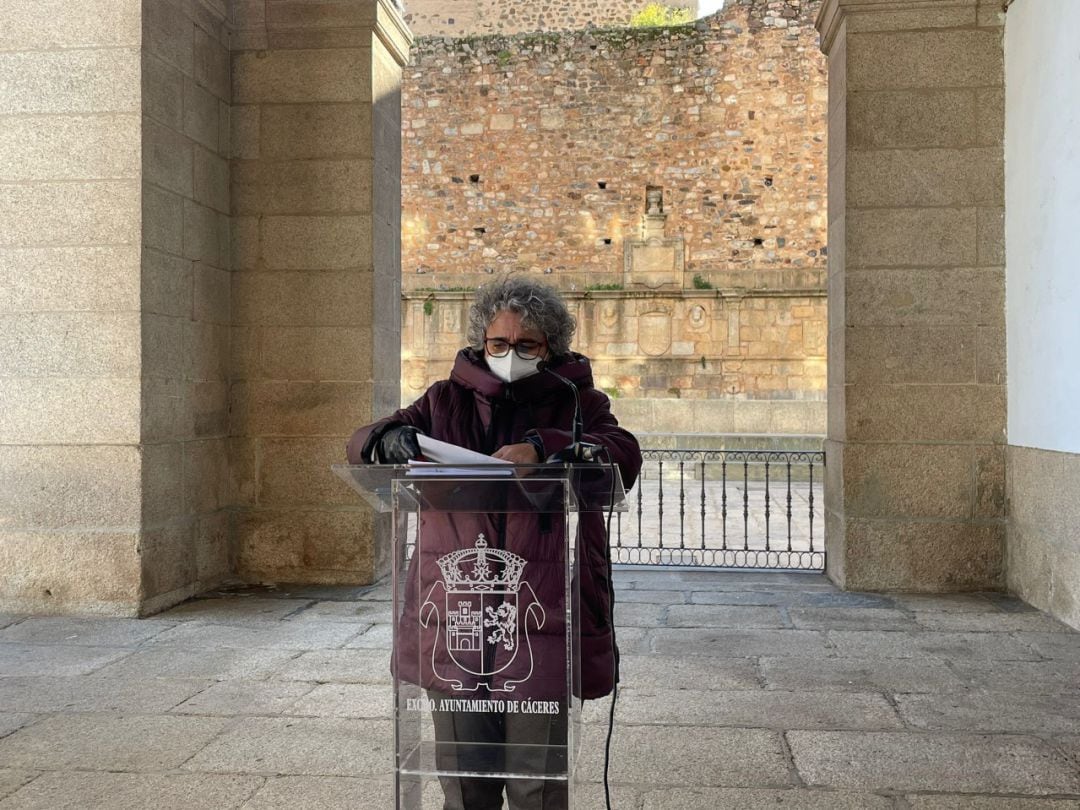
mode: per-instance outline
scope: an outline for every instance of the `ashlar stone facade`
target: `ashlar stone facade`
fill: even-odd
[[[371,582],[385,567],[385,548],[376,542],[373,516],[329,473],[351,429],[392,406],[397,399],[399,278],[400,71],[411,39],[394,6],[373,0],[350,0],[332,4],[207,0],[46,0],[0,3],[0,408],[0,611],[149,614],[231,578],[261,581]]]
[[[601,385],[620,399],[619,410],[633,428],[645,432],[768,432],[825,433],[825,213],[825,64],[812,23],[817,2],[731,2],[724,12],[690,26],[647,30],[618,29],[487,37],[419,39],[403,78],[403,288],[405,292],[403,400],[411,400],[430,382],[444,375],[461,335],[452,328],[463,316],[453,293],[513,272],[537,272],[569,295],[581,325],[575,346],[593,357]]]
[[[827,565],[834,580],[852,589],[967,590],[1002,587],[1005,582],[1006,498],[1006,401],[1003,206],[1003,13],[1000,4],[975,0],[946,0],[900,13],[863,0],[827,0],[817,21],[829,60],[829,417],[825,498]]]

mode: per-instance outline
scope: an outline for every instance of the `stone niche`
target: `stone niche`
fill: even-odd
[[[664,211],[662,187],[650,186],[646,188],[646,208],[642,218],[639,238],[624,239],[624,257],[623,286],[628,289],[636,287],[656,289],[668,286],[682,287],[685,261],[685,246],[682,237],[666,237],[667,216]]]

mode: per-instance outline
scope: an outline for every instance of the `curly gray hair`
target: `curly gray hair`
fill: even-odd
[[[562,356],[569,351],[570,341],[576,329],[576,321],[557,292],[550,286],[523,276],[515,276],[480,287],[470,308],[467,338],[471,347],[478,351],[483,351],[486,329],[501,311],[506,310],[521,314],[524,327],[537,329],[545,335],[552,356]]]

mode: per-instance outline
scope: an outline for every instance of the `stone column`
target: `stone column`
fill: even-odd
[[[1003,17],[999,0],[874,1],[826,0],[817,22],[829,63],[829,380],[828,473],[826,494],[828,574],[849,589],[953,590],[995,588],[1003,585],[1005,376],[1003,237]]]
[[[342,462],[349,432],[395,406],[400,348],[400,104],[396,97],[411,38],[396,9],[384,0],[354,0],[334,4],[238,2],[234,9],[232,211],[233,215],[232,468],[236,484],[238,571],[244,578],[299,582],[366,582],[378,575],[386,562],[374,540],[372,516],[358,505],[358,497],[328,472],[331,463]]]
[[[140,0],[88,0],[78,3],[45,0],[33,3],[3,3],[0,35],[0,610],[40,612],[76,611],[132,614],[140,599],[141,482],[140,166]]]

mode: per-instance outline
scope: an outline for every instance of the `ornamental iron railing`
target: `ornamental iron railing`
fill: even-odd
[[[696,449],[644,449],[641,476],[627,496],[631,511],[613,514],[611,545],[612,562],[629,564],[813,571],[825,569],[823,502],[824,452],[816,451],[718,450]]]

